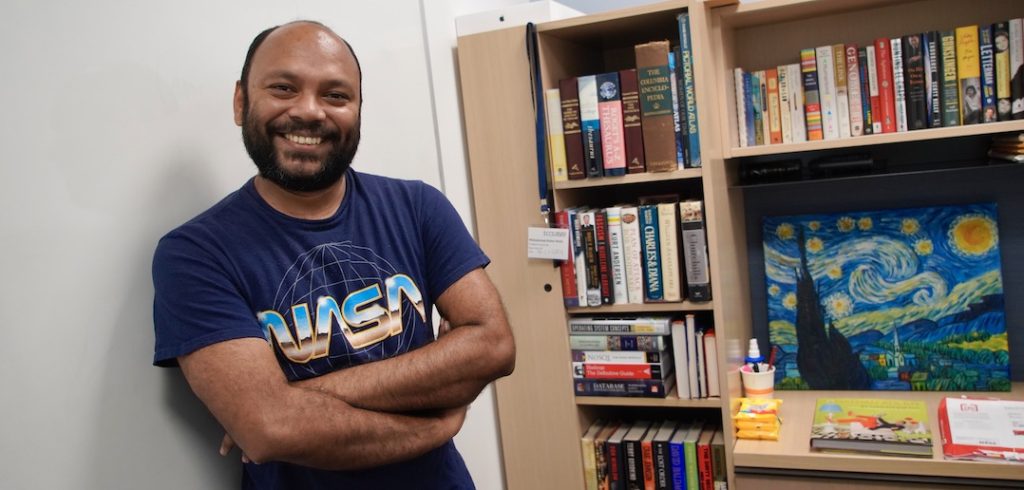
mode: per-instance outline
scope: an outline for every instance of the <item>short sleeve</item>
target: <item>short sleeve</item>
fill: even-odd
[[[427,279],[431,297],[436,299],[455,282],[471,271],[488,265],[490,261],[467,230],[460,216],[445,196],[438,190],[424,183],[421,195],[420,218],[422,239],[424,244],[428,275]]]
[[[215,343],[232,339],[253,337],[264,338],[264,334],[254,314],[240,292],[236,282],[232,280],[225,263],[215,259],[215,255],[180,232],[173,232],[161,240],[154,255],[152,272],[155,294],[153,311],[155,334],[154,366],[176,366],[178,357]]]

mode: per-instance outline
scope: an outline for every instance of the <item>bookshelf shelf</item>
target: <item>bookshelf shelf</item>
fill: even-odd
[[[577,405],[598,406],[643,407],[668,407],[691,408],[721,408],[721,398],[691,399],[678,399],[674,387],[668,398],[662,398],[605,397],[590,397],[578,396],[574,398]]]
[[[779,441],[737,440],[734,450],[734,462],[737,467],[801,470],[819,470],[900,475],[924,475],[944,477],[979,478],[1019,481],[1024,480],[1024,465],[1012,464],[943,460],[937,413],[939,400],[962,394],[951,392],[904,392],[882,391],[823,392],[813,391],[775,391],[776,397],[783,400],[781,415],[783,421]],[[933,458],[916,458],[863,455],[848,453],[820,453],[812,451],[808,445],[816,399],[827,396],[850,398],[879,398],[924,400],[928,406],[933,442]],[[989,396],[1010,399],[1024,399],[1024,383],[1014,382],[1010,393],[1001,392],[969,393],[975,396]]]
[[[1024,120],[1010,121],[953,127],[937,128],[897,133],[890,133],[832,140],[814,141],[801,143],[766,145],[750,147],[730,147],[728,157],[737,158],[786,154],[790,153],[837,149],[934,140],[1018,131],[1024,131]]]
[[[612,305],[596,307],[579,307],[567,308],[566,311],[571,314],[613,314],[636,313],[670,312],[693,311],[713,311],[713,302],[704,302],[698,303],[687,301],[682,302],[634,304]]]
[[[697,179],[701,179],[702,173],[701,168],[688,168],[670,172],[656,173],[642,173],[592,179],[575,180],[558,182],[554,183],[554,190],[559,190],[588,188],[657,182],[661,182],[678,180]]]

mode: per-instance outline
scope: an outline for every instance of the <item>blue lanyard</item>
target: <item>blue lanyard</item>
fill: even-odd
[[[540,73],[539,55],[538,51],[536,27],[534,23],[526,23],[526,42],[527,54],[530,64],[531,88],[534,103],[536,152],[539,197],[540,203],[540,211],[546,224],[550,224],[550,208],[548,198],[549,193],[547,167],[547,137],[545,121],[544,93]]]

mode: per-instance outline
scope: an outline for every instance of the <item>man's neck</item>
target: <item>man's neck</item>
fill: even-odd
[[[282,213],[295,218],[311,220],[325,219],[334,216],[340,206],[347,187],[347,176],[343,176],[333,185],[323,190],[311,192],[295,192],[283,188],[257,174],[254,180],[254,185],[257,192],[271,207]]]

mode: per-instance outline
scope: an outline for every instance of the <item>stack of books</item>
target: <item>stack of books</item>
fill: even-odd
[[[749,72],[737,67],[734,73],[738,143],[740,147],[845,138],[857,136],[1020,119],[1024,119],[1024,27],[1021,18],[987,25],[970,25],[947,30],[916,33],[890,38],[880,38],[866,46],[842,43],[803,49],[799,54],[799,62]]]
[[[670,329],[671,317],[628,317],[610,318],[578,317],[570,319],[569,326],[574,391],[577,396],[616,396],[664,398],[675,383],[675,375],[671,350]]]
[[[692,53],[690,42],[688,13],[678,15],[679,44],[672,46],[668,40],[641,44],[635,47],[636,67],[607,73],[583,75],[560,80],[559,87],[546,90],[545,96],[548,149],[554,182],[650,172],[662,172],[701,167],[701,163]]]
[[[988,155],[992,159],[1017,163],[1024,163],[1024,133],[1014,133],[1002,134],[994,136],[992,142]]]
[[[718,490],[727,488],[727,474],[723,433],[721,427],[698,420],[689,422],[672,420],[623,422],[599,420],[592,424],[582,438],[581,443],[584,466],[585,489],[614,489],[641,488],[662,489],[681,488]]]

